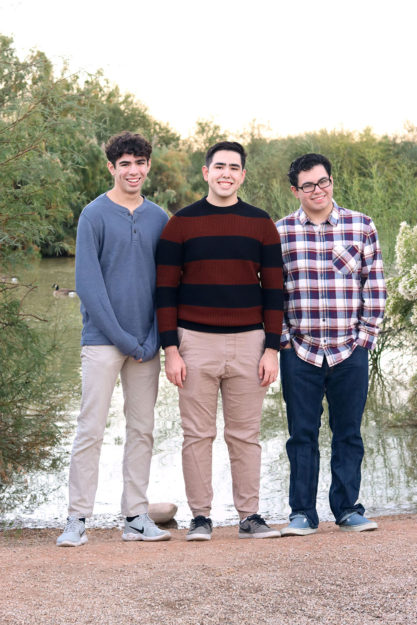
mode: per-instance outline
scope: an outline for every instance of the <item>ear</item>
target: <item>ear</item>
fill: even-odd
[[[298,187],[292,186],[290,187],[291,191],[296,198],[299,199],[299,192],[297,188]]]
[[[109,160],[107,163],[107,167],[111,175],[114,176],[115,174],[115,168],[111,162]]]
[[[147,162],[147,173],[149,173],[151,166],[151,158],[149,158]]]
[[[208,171],[209,171],[206,165],[205,164],[202,168],[203,179],[207,182],[208,180]]]

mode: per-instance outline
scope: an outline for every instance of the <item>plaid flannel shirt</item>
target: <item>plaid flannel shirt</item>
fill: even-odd
[[[364,214],[342,208],[333,201],[333,209],[325,223],[314,225],[301,207],[294,213],[276,222],[281,239],[284,275],[284,320],[281,339],[281,348],[288,346],[291,342],[298,356],[307,362],[320,367],[325,356],[330,367],[336,365],[350,356],[354,348],[358,345],[368,349],[375,347],[377,335],[383,318],[386,296],[382,259],[376,229],[371,219]]]

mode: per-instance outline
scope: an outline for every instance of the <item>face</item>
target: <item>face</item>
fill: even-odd
[[[204,179],[208,184],[209,188],[208,197],[208,201],[215,205],[222,206],[229,206],[237,202],[237,192],[244,180],[246,172],[242,167],[240,154],[236,152],[228,150],[220,150],[214,153],[212,161],[209,167],[203,166],[202,170]]]
[[[331,211],[333,207],[333,180],[330,175],[331,185],[321,190],[317,185],[313,192],[305,193],[302,189],[298,189],[292,185],[291,190],[296,198],[300,201],[302,207],[307,215],[314,221],[315,219],[320,220],[326,217]],[[327,171],[323,165],[318,165],[307,171],[301,171],[298,176],[298,188],[307,182],[317,183],[324,178],[329,178]]]
[[[151,165],[150,158],[148,162],[145,156],[137,156],[130,154],[123,154],[116,162],[114,166],[111,162],[107,163],[108,168],[114,179],[114,189],[122,194],[135,195],[140,194],[142,186],[146,179]]]

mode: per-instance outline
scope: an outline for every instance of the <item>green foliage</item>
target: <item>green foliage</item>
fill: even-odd
[[[394,346],[402,348],[406,351],[415,350],[417,343],[417,226],[411,227],[404,221],[400,226],[396,241],[395,252],[395,275],[389,278],[387,283],[389,296],[386,311],[385,334],[390,337],[390,341]],[[409,391],[408,400],[401,416],[401,423],[408,423],[417,424],[417,374],[413,374],[408,384]]]
[[[69,206],[74,184],[74,173],[70,166],[65,141],[61,142],[62,148],[58,149],[58,136],[65,137],[69,126],[75,125],[75,121],[69,117],[67,111],[71,93],[66,80],[53,80],[51,64],[42,53],[34,53],[24,62],[19,61],[11,48],[11,40],[0,36],[0,99],[2,106],[0,117],[0,183],[2,190],[0,198],[0,261],[4,263],[12,255],[38,246],[48,238],[53,239],[53,233],[72,216]]]
[[[188,181],[187,174],[190,170],[191,164],[188,154],[183,151],[165,148],[156,148],[152,154],[152,168],[145,189],[147,196],[162,207],[174,213],[181,208],[197,200],[201,196],[197,193],[192,191]]]
[[[417,203],[417,131],[410,127],[404,137],[376,137],[369,129],[360,134],[342,131],[308,133],[300,136],[268,140],[264,138],[254,129],[243,138],[248,152],[247,177],[241,193],[248,201],[267,210],[274,221],[297,209],[298,203],[290,193],[286,174],[292,160],[307,152],[317,152],[325,154],[332,162],[335,198],[339,205],[365,213],[372,217],[377,226],[386,266],[393,264],[395,242],[392,233],[397,231],[401,221],[416,222],[415,207]]]
[[[392,277],[388,280],[389,298],[387,312],[391,326],[397,329],[405,328],[409,333],[417,335],[417,226],[411,227],[405,222],[402,222],[397,237],[395,250],[396,254],[395,263],[396,275]]]
[[[30,288],[0,281],[0,361],[2,365],[0,369],[0,513],[27,499],[26,489],[28,474],[37,471],[52,471],[60,466],[61,456],[56,449],[66,431],[64,424],[59,425],[65,405],[66,394],[60,379],[56,376],[54,357],[56,347],[54,339],[49,333],[39,331],[37,326],[46,323],[35,317],[24,314],[22,306],[25,295]]]
[[[103,155],[103,145],[111,135],[127,129],[143,133],[152,143],[155,148],[174,148],[179,146],[179,136],[167,126],[153,119],[148,113],[145,106],[136,101],[131,94],[122,95],[117,87],[111,86],[99,73],[82,79],[80,74],[70,75],[65,65],[59,77],[55,77],[51,63],[42,52],[33,52],[25,61],[20,61],[13,50],[11,39],[0,36],[0,183],[2,190],[0,201],[0,262],[20,251],[40,248],[43,255],[73,254],[78,216],[83,206],[108,188],[110,180]]]
[[[218,142],[229,139],[227,134],[216,124],[211,121],[205,120],[197,120],[193,136],[182,142],[182,150],[188,154],[190,166],[187,172],[187,179],[189,186],[196,197],[201,197],[207,195],[207,185],[204,181],[202,175],[202,167],[205,163],[205,155],[209,147]]]

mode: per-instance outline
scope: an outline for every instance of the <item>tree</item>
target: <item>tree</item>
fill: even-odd
[[[0,183],[2,190],[0,198],[0,262],[4,263],[18,252],[27,252],[37,248],[47,239],[54,241],[53,233],[58,231],[62,224],[72,219],[71,202],[76,201],[74,165],[79,164],[79,157],[68,139],[76,125],[75,116],[77,102],[73,79],[54,79],[51,64],[41,52],[32,53],[26,61],[20,62],[11,48],[11,40],[0,36],[0,101],[2,105],[0,117]],[[58,241],[54,249],[55,253],[65,248],[65,241]],[[83,129],[79,128],[79,137]]]
[[[2,106],[0,118],[0,182],[2,189],[0,200],[0,508],[4,510],[26,499],[26,482],[28,474],[34,471],[49,471],[58,465],[61,457],[56,448],[65,433],[65,427],[58,425],[58,418],[62,419],[68,393],[53,362],[57,347],[54,337],[53,324],[43,321],[24,310],[25,295],[31,287],[18,285],[8,277],[10,266],[24,260],[57,231],[62,223],[70,217],[69,201],[73,198],[74,171],[70,164],[77,160],[71,156],[71,146],[67,140],[74,127],[74,90],[72,80],[54,79],[50,62],[40,53],[34,53],[23,63],[15,56],[9,39],[0,36],[0,99]],[[58,136],[64,148],[58,150]],[[59,250],[65,243],[59,241]]]
[[[152,166],[149,177],[145,190],[146,194],[156,203],[173,213],[198,199],[200,195],[192,190],[188,179],[188,175],[191,168],[191,163],[188,155],[185,151],[163,148],[156,148],[152,154]]]
[[[30,473],[42,471],[52,471],[61,465],[62,457],[57,448],[66,432],[65,417],[65,406],[70,390],[63,387],[61,376],[57,375],[55,358],[57,347],[50,326],[45,333],[37,326],[46,325],[44,321],[23,311],[23,303],[25,296],[31,287],[17,285],[3,278],[0,287],[0,369],[0,514],[22,502],[27,502],[27,480]],[[33,493],[31,499],[41,497],[41,493]]]

